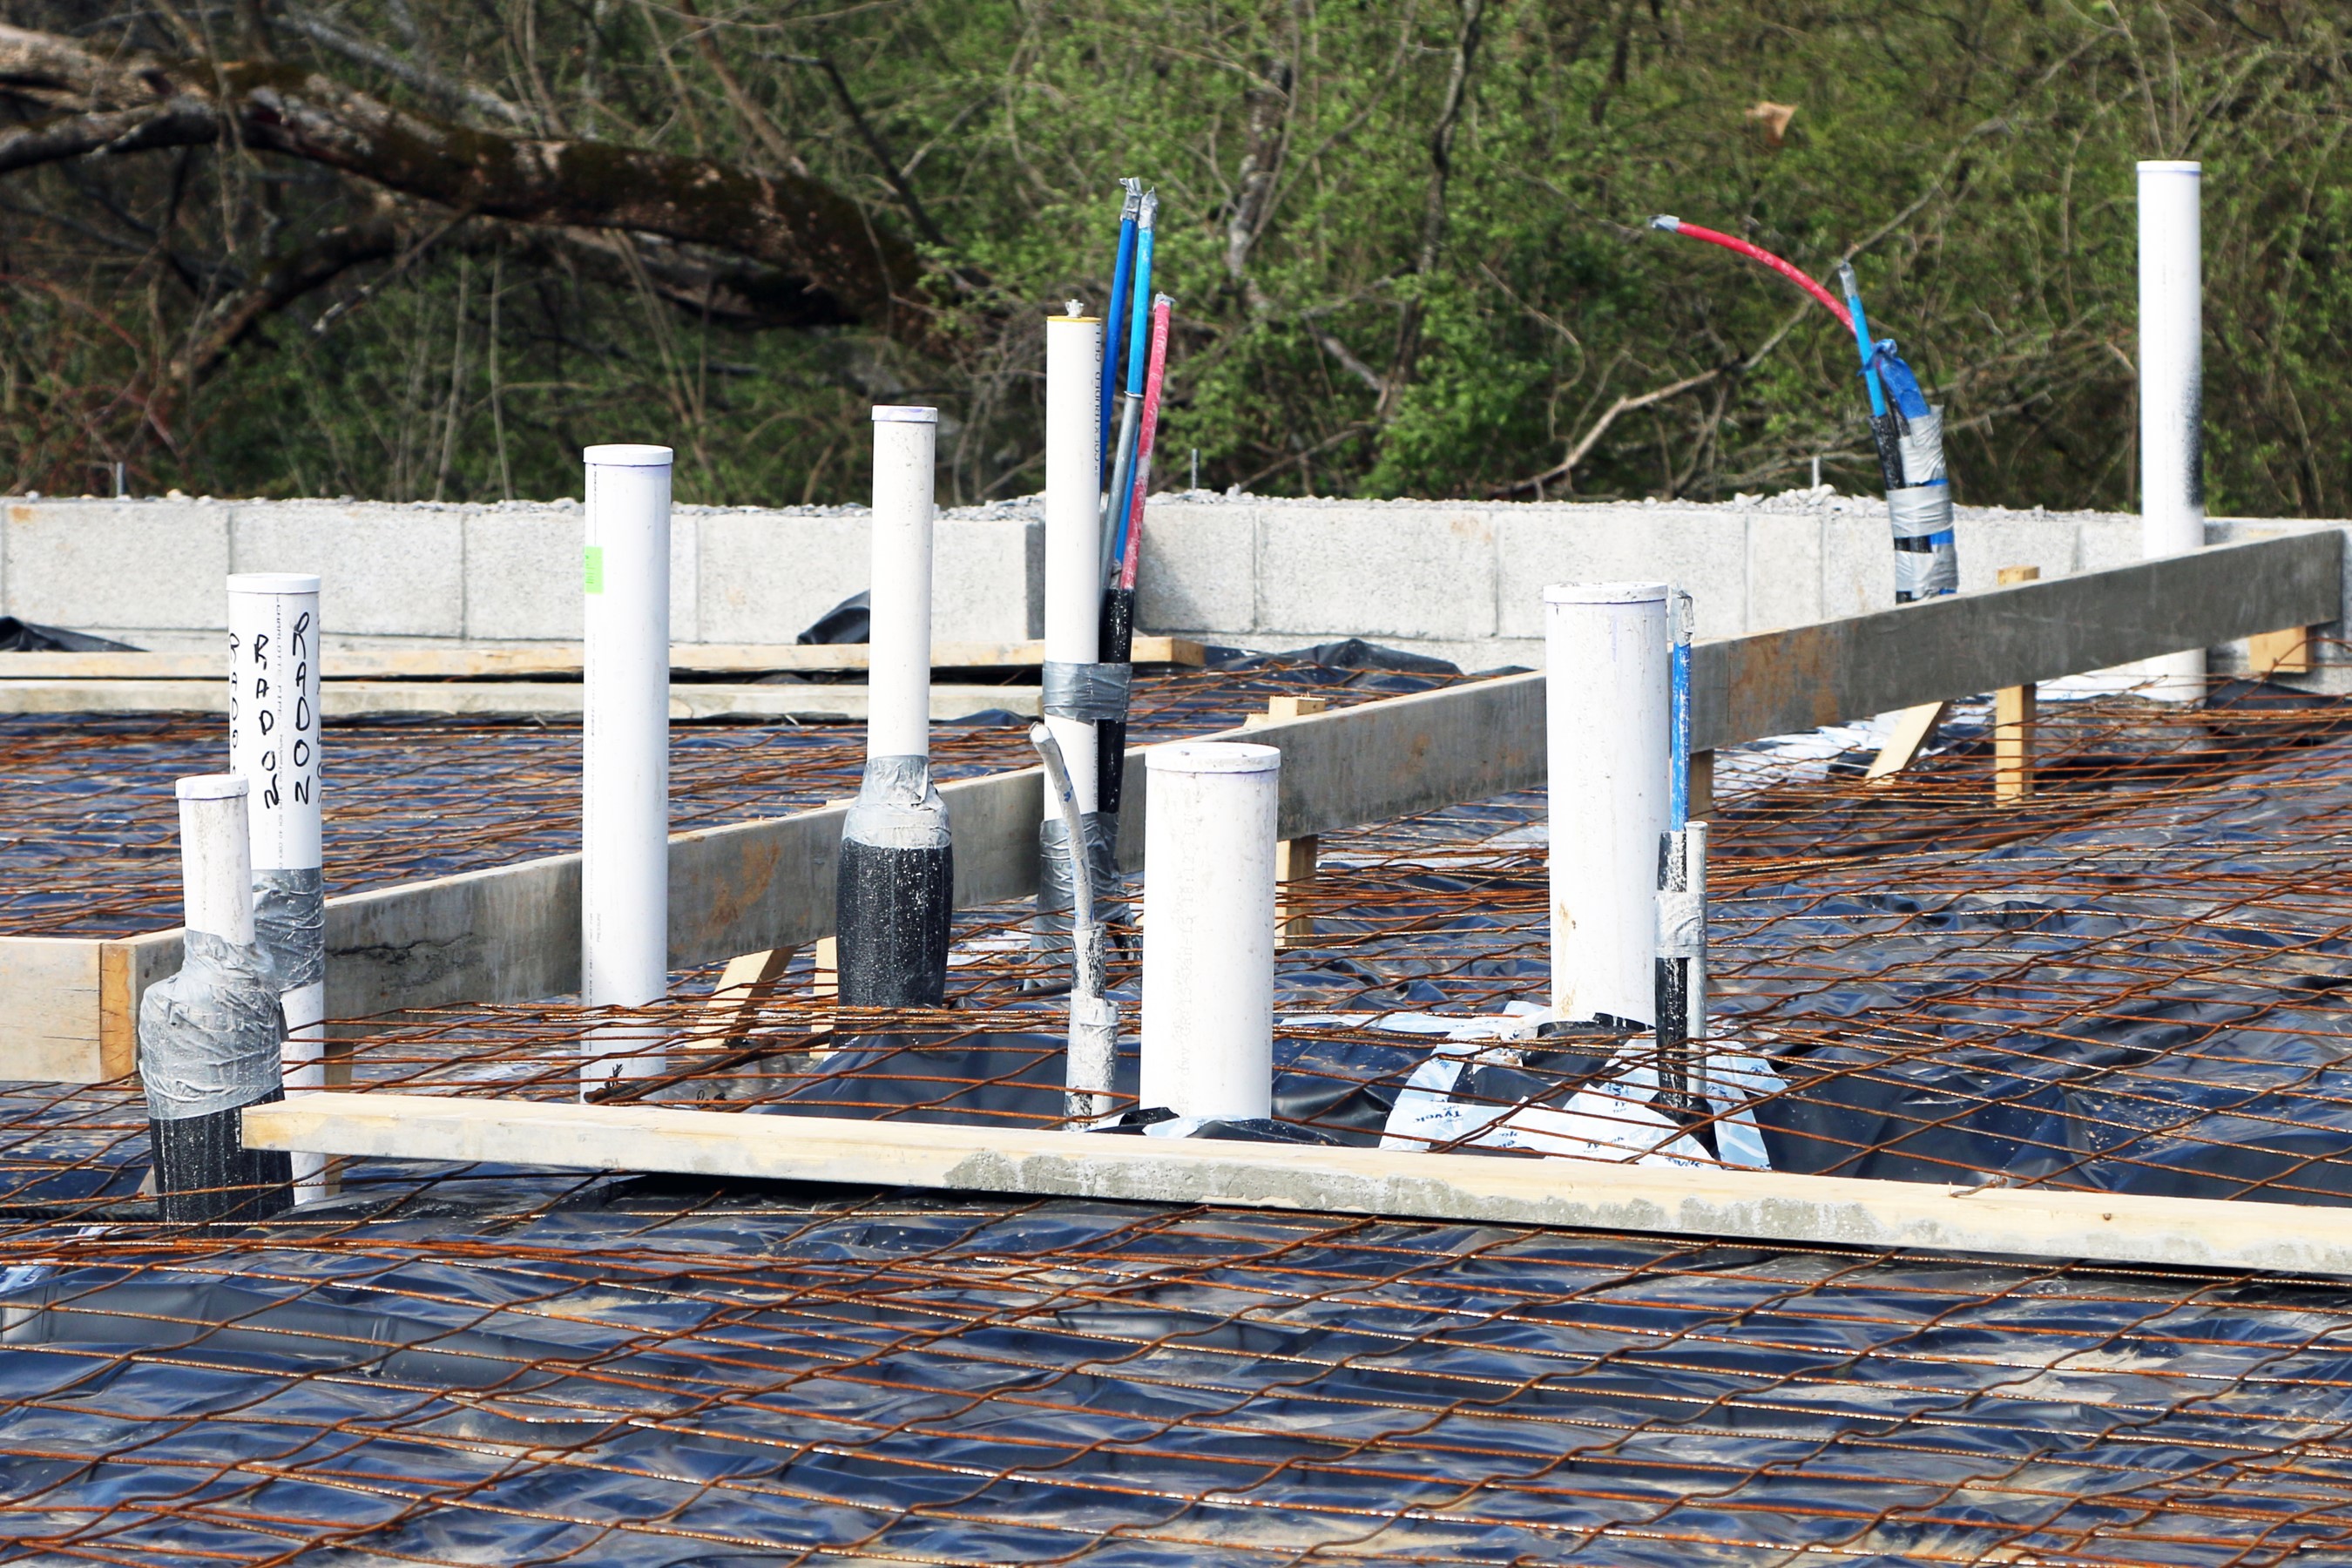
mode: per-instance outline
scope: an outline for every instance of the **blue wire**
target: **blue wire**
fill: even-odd
[[[1842,266],[1841,271],[1874,418],[1883,418],[1888,411],[1879,380],[1871,368],[1873,347],[1864,306],[1851,266]]]
[[[1129,395],[1139,399],[1143,395],[1148,374],[1148,349],[1151,315],[1154,228],[1147,225],[1139,227],[1133,285],[1130,331],[1127,353]],[[1124,560],[1132,501],[1139,463],[1131,461],[1115,517],[1111,558],[1114,567]]]
[[[1669,829],[1679,833],[1688,826],[1689,795],[1689,760],[1691,728],[1691,647],[1679,624],[1675,630],[1670,666],[1670,775]]]
[[[1111,295],[1106,309],[1101,383],[1101,406],[1098,437],[1098,463],[1108,463],[1113,435],[1119,342],[1117,325],[1129,286],[1137,244],[1137,222],[1132,216],[1122,216]]]

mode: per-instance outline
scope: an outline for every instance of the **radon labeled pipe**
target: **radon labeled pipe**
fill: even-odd
[[[282,1065],[285,1088],[299,1091],[324,1088],[325,953],[323,904],[320,671],[320,578],[307,574],[240,574],[226,578],[230,678],[230,773],[247,780],[257,939],[275,970],[287,1026]],[[325,1197],[322,1155],[294,1156],[297,1202]]]
[[[1098,574],[1101,521],[1095,426],[1104,325],[1073,300],[1067,314],[1046,320],[1045,644],[1041,701],[1045,722],[1070,772],[1088,879],[1097,893],[1107,886],[1110,850],[1098,809],[1097,754],[1099,722],[1124,716],[1127,666],[1099,662],[1103,591]],[[1049,798],[1039,823],[1041,873],[1034,944],[1041,952],[1066,945],[1073,900],[1066,855],[1066,819]]]
[[[582,998],[591,1007],[639,1007],[659,1001],[667,991],[669,557],[672,450],[661,446],[608,445],[586,448],[582,868]],[[657,1031],[622,1024],[591,1031],[582,1041],[581,1085],[584,1095],[623,1079],[657,1075],[666,1066]]]
[[[954,870],[947,813],[931,779],[928,760],[936,409],[879,405],[873,410],[874,432],[869,711],[866,761],[858,795],[845,818],[836,886],[839,1003],[853,1007],[939,1006],[944,1004]]]
[[[2201,454],[2201,165],[2198,163],[2151,161],[2137,163],[2139,426],[2144,557],[2152,559],[2201,549],[2206,542]],[[2206,696],[2205,650],[2192,648],[2146,661],[2147,694],[2161,700],[2195,702]]]
[[[1271,1058],[1276,827],[1281,752],[1265,744],[1205,742],[1162,744],[1145,752],[1150,777],[1143,933],[1139,1105],[1165,1108],[1181,1117],[1227,1121],[1264,1120],[1272,1115]]]
[[[177,780],[184,898],[184,956],[180,972],[149,987],[141,1001],[138,1034],[141,1075],[149,1112],[156,1187],[163,1219],[176,1224],[233,1223],[263,1218],[291,1205],[289,1155],[244,1149],[239,1118],[245,1107],[282,1098],[281,1050],[286,1024],[274,968],[257,942],[247,780],[231,773]]]
[[[1084,842],[1074,781],[1052,731],[1042,723],[1031,727],[1030,740],[1041,757],[1048,809],[1058,813],[1066,827],[1059,845],[1074,896],[1071,984],[1066,1068],[1066,1114],[1075,1121],[1109,1115],[1117,1058],[1118,1012],[1106,994],[1105,933],[1084,864],[1072,847]]]
[[[1551,585],[1544,590],[1547,644],[1547,699],[1552,1006],[1558,1019],[1645,1026],[1654,1019],[1659,846],[1669,822],[1671,635],[1667,586],[1656,582]]]

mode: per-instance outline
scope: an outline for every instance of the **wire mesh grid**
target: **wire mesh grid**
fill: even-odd
[[[0,765],[14,782],[0,843],[0,933],[118,936],[173,927],[180,920],[173,780],[226,766],[226,725],[214,716],[0,715]],[[578,723],[419,716],[330,723],[322,750],[329,892],[357,891],[578,849],[581,732]],[[777,816],[854,795],[864,757],[863,724],[778,722],[672,725],[672,823],[680,831]],[[1462,679],[1433,668],[1405,671],[1321,666],[1298,657],[1238,660],[1223,668],[1138,671],[1130,731],[1138,744],[1232,727],[1277,695],[1314,694],[1339,707]],[[1030,764],[1024,722],[1004,717],[934,727],[934,765],[942,782]]]
[[[2320,1282],[1192,1208],[745,1188],[470,1167],[352,1164],[341,1198],[234,1235],[172,1234],[129,1200],[146,1159],[141,1107],[121,1086],[65,1093],[22,1086],[0,1110],[14,1214],[0,1246],[0,1561],[401,1563],[1391,1562],[2262,1563],[2352,1561],[2352,1288]],[[2252,689],[2191,710],[2118,700],[2050,710],[2034,799],[1996,805],[1983,742],[1965,722],[1913,773],[1864,784],[1852,755],[1751,762],[1717,809],[1717,1018],[1706,1105],[1671,1100],[1643,1037],[1502,1037],[1546,986],[1541,799],[1517,796],[1325,839],[1316,881],[1285,889],[1296,939],[1278,960],[1277,1119],[1290,1136],[1480,1152],[1771,1164],[1780,1169],[2341,1203],[2352,1121],[2342,1057],[2352,710]],[[344,1026],[354,1087],[568,1098],[589,1028],[643,1029],[673,1069],[628,1091],[783,1119],[794,1111],[1045,1126],[1060,1119],[1056,962],[1032,952],[1022,910],[993,907],[959,924],[952,1011],[843,1016],[812,998],[806,955],[772,994],[712,1000],[705,978],[658,1008],[451,1007]],[[1113,968],[1131,1003],[1132,949]]]

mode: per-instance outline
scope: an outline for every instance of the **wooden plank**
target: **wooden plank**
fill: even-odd
[[[1897,775],[1909,767],[1932,740],[1946,715],[1949,704],[1939,700],[1899,711],[1888,738],[1864,773],[1866,780],[1876,781]]]
[[[1314,918],[1299,907],[1298,899],[1316,881],[1319,857],[1319,837],[1312,835],[1277,840],[1276,864],[1277,900],[1276,913],[1276,942],[1278,950],[1311,941],[1315,932]],[[1269,699],[1265,714],[1247,716],[1244,729],[1263,728],[1266,723],[1319,714],[1329,710],[1329,699],[1318,696],[1277,696]]]
[[[247,1146],[340,1155],[503,1163],[1185,1205],[1202,1204],[1872,1248],[1925,1249],[2317,1275],[2352,1275],[2352,1209],[1986,1186],[1963,1187],[1759,1172],[1271,1143],[1244,1143],[803,1116],[778,1118],[659,1107],[332,1092],[304,1094],[244,1111]]]
[[[342,681],[323,686],[320,703],[329,719],[409,713],[487,717],[573,717],[583,711],[583,688],[575,682],[441,682]],[[226,680],[91,679],[0,679],[0,713],[158,712],[226,714],[230,694]],[[866,718],[869,689],[863,685],[784,683],[770,685],[672,684],[669,716],[675,721]],[[1030,718],[1040,712],[1037,687],[938,684],[931,688],[931,718],[942,722],[996,709]]]
[[[32,1081],[95,1082],[118,1075],[109,1071],[100,1031],[101,943],[94,940],[37,936],[0,937],[0,1078]]]
[[[583,653],[578,644],[328,649],[320,670],[324,680],[469,680],[581,676]],[[0,653],[0,679],[211,680],[224,675],[226,652],[102,652]],[[752,674],[862,671],[870,667],[867,645],[764,645],[678,644],[671,651],[673,674]],[[1043,642],[942,642],[933,646],[934,668],[1034,668],[1044,662]],[[1203,647],[1195,641],[1161,636],[1138,636],[1134,640],[1134,664],[1202,666]]]

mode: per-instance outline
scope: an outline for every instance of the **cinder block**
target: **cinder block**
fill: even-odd
[[[1955,528],[1960,571],[1960,592],[1973,593],[1997,586],[2000,568],[2022,565],[2038,566],[2044,580],[2080,572],[2083,527],[2079,520],[2062,516],[2036,516],[2030,512],[1971,512],[1964,510],[1956,516]]]
[[[1543,634],[1541,595],[1545,585],[1568,583],[1659,581],[1692,594],[1699,637],[1736,636],[1745,623],[1747,608],[1746,559],[1749,513],[1727,509],[1547,503],[1498,508],[1498,632],[1505,637],[1540,637]]]
[[[1025,517],[955,517],[942,516],[936,528],[933,584],[934,636],[938,641],[1017,641],[1030,637],[1033,623],[1043,636],[1042,521]],[[1032,560],[1037,568],[1033,583]]]
[[[1154,632],[1208,633],[1243,640],[1256,630],[1255,573],[1256,504],[1148,500],[1138,574],[1138,625]]]
[[[1822,600],[1823,517],[1819,513],[1757,513],[1750,516],[1748,533],[1748,599],[1745,625],[1725,635],[1755,633],[1817,623],[1824,617]],[[1701,635],[1719,635],[1706,631],[1705,605],[1700,606]]]
[[[226,627],[225,580],[229,571],[229,509],[221,503],[184,500],[11,501],[5,507],[6,609],[24,619],[71,628],[104,626],[134,633],[143,629],[214,630]]]
[[[2142,521],[2135,514],[2112,514],[2077,519],[2076,570],[2085,572],[2106,570],[2132,564],[2145,558]]]
[[[465,630],[465,507],[296,501],[236,503],[229,509],[230,568],[236,572],[293,572],[317,574],[321,579],[321,621],[338,634],[455,637]]]
[[[503,507],[471,511],[464,520],[466,560],[465,636],[477,640],[578,640],[583,635],[583,514],[578,506]]]
[[[1831,511],[1822,514],[1821,619],[1840,619],[1893,607],[1895,599],[1892,535],[1885,511],[1878,508]]]
[[[716,643],[788,644],[838,603],[866,588],[870,571],[870,529],[864,515],[713,511],[701,517],[699,640]]]
[[[1496,632],[1496,570],[1495,509],[1431,503],[1423,505],[1313,506],[1265,513],[1257,550],[1257,630],[1381,637],[1412,637],[1439,640],[1488,637]]]

